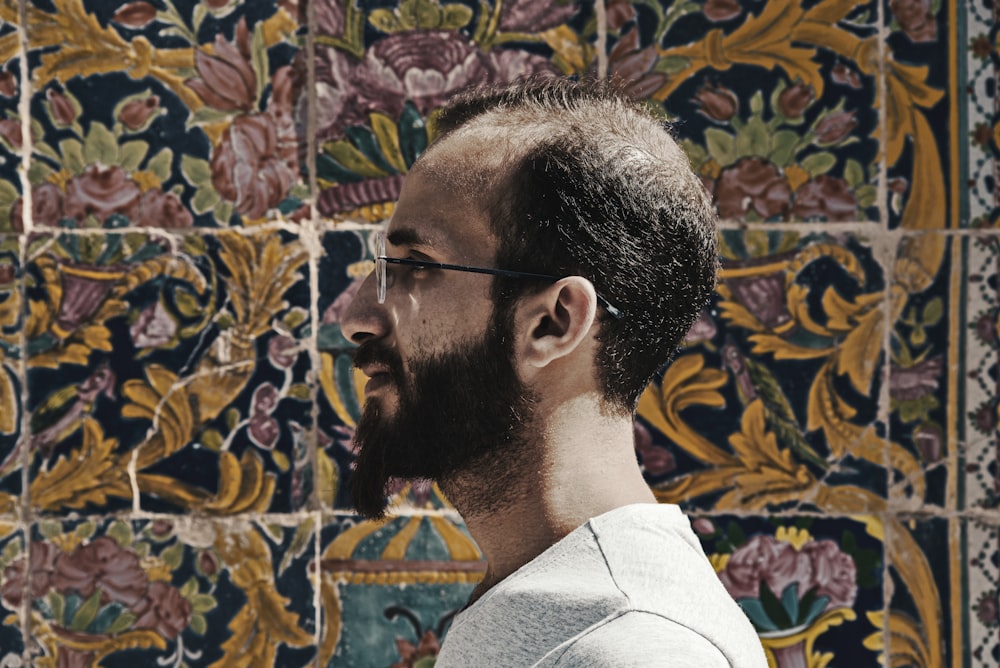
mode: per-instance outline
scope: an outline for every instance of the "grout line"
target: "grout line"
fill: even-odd
[[[595,43],[595,47],[597,62],[597,78],[601,80],[606,79],[608,75],[607,34],[607,14],[604,0],[595,0],[594,4],[594,8],[596,16],[597,32]]]

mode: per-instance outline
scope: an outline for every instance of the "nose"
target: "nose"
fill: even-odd
[[[388,330],[388,322],[384,308],[377,300],[376,287],[376,278],[373,272],[366,277],[344,314],[341,325],[344,336],[354,343],[359,344],[370,339],[384,337]]]

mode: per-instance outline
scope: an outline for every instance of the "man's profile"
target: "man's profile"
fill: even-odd
[[[387,481],[392,477],[435,479],[461,514],[488,561],[487,574],[448,633],[436,666],[766,666],[763,651],[748,621],[718,581],[687,521],[676,506],[656,504],[635,459],[632,419],[638,397],[660,367],[669,360],[714,288],[716,271],[716,219],[713,207],[684,155],[660,121],[604,84],[551,79],[465,92],[447,103],[436,122],[437,137],[409,172],[370,275],[344,317],[344,332],[359,346],[354,362],[368,377],[365,407],[355,437],[359,450],[351,491],[358,511],[373,519],[385,514]]]

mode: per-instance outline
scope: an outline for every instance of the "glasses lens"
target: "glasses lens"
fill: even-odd
[[[386,295],[386,263],[384,259],[385,255],[385,235],[383,231],[376,234],[375,267],[377,290],[377,299],[379,304],[384,303]]]

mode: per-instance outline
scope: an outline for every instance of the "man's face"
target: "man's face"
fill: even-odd
[[[345,334],[360,346],[354,362],[370,379],[365,389],[366,403],[354,437],[359,448],[352,488],[357,510],[374,518],[384,513],[386,484],[391,477],[444,479],[460,471],[487,465],[499,448],[510,447],[520,441],[521,427],[530,417],[530,399],[518,377],[512,359],[512,322],[493,311],[490,276],[435,269],[421,269],[389,264],[391,275],[384,305],[377,303],[374,276],[368,278],[344,317]],[[497,243],[489,230],[486,214],[449,176],[449,170],[435,168],[461,146],[436,151],[436,161],[415,169],[408,175],[387,232],[387,255],[435,262],[492,267]]]

